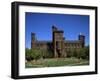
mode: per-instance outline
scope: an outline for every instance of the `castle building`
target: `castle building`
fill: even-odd
[[[78,36],[78,40],[65,40],[65,38],[63,36],[64,31],[62,30],[58,30],[57,27],[53,26],[52,27],[52,41],[40,41],[36,40],[36,38],[35,33],[31,33],[31,49],[38,48],[44,50],[48,50],[48,49],[53,51],[54,57],[56,58],[60,57],[64,58],[62,57],[67,57],[67,53],[66,50],[72,48],[83,48],[85,45],[85,36],[81,34]]]

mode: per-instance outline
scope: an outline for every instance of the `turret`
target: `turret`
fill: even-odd
[[[81,34],[80,34],[78,38],[78,40],[82,43],[82,47],[86,46],[85,45],[85,36]]]
[[[34,48],[35,46],[36,37],[35,39],[35,33],[31,33],[31,48]]]

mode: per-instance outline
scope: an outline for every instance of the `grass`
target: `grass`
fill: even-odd
[[[35,61],[36,60],[26,62],[25,65],[26,68],[34,68],[47,67],[52,67],[65,66],[76,66],[89,65],[89,61],[87,60],[80,59],[74,58],[50,58],[48,59],[42,59]]]

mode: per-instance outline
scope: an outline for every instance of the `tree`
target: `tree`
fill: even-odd
[[[67,54],[67,57],[77,57],[77,50],[75,48],[71,48],[68,50],[66,50]]]
[[[45,49],[47,50],[42,50],[42,54],[43,58],[52,58],[53,56],[53,52],[49,49]]]
[[[32,58],[35,60],[37,60],[41,58],[42,56],[41,50],[37,49],[32,49]]]
[[[85,46],[87,47],[81,48],[80,47],[77,51],[77,58],[87,59],[88,61],[89,57],[89,47]]]
[[[33,60],[32,55],[32,50],[27,48],[26,48],[25,52],[26,60],[29,61]]]
[[[41,50],[37,49],[30,49],[26,48],[26,54],[25,52],[26,56],[26,59],[27,61],[36,60],[40,59],[42,56]]]
[[[89,60],[89,46],[87,46],[84,48],[85,52],[85,59]]]

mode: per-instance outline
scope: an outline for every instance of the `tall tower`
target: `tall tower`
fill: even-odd
[[[35,47],[36,40],[35,37],[35,33],[31,33],[31,49]]]
[[[85,36],[81,34],[79,35],[79,39],[81,42],[83,48],[85,45]]]
[[[52,26],[52,39],[53,43],[54,55],[55,58],[59,57],[63,57],[63,44],[64,46],[63,42],[64,44],[63,31],[62,30],[58,30],[55,26]]]

